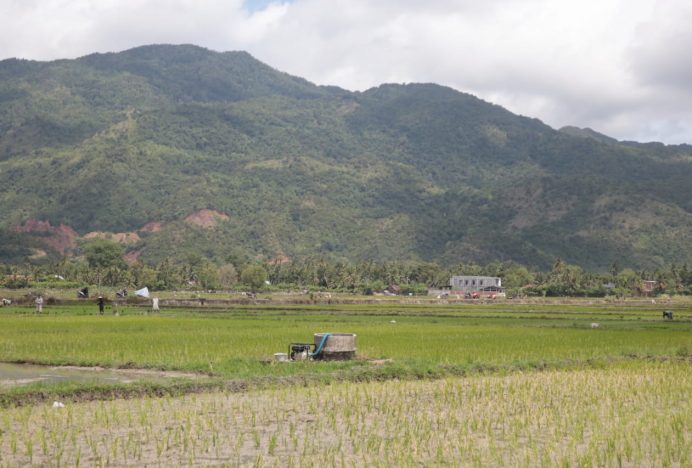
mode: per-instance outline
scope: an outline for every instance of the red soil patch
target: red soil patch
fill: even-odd
[[[152,221],[147,223],[139,230],[142,232],[158,232],[162,230],[163,224],[162,222]]]
[[[231,218],[227,215],[220,212],[208,209],[203,209],[192,213],[187,216],[184,221],[189,224],[191,224],[206,228],[210,228],[216,226],[221,221],[226,221]]]
[[[48,255],[46,251],[42,249],[31,249],[32,253],[32,254],[29,258],[33,259],[37,259],[45,257]]]
[[[141,256],[141,251],[130,251],[123,256],[124,261],[130,266],[136,264],[139,260],[140,254]]]
[[[277,256],[269,260],[269,264],[277,265],[284,264],[292,262],[291,261],[289,257],[285,255],[277,255]]]
[[[78,235],[71,227],[63,224],[56,227],[52,226],[49,221],[42,221],[33,219],[29,219],[22,224],[13,228],[14,232],[29,233],[41,233],[40,240],[63,256],[68,250],[72,250],[75,246],[75,241]]]

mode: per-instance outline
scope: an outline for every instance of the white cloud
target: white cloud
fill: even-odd
[[[565,125],[588,126],[618,138],[692,143],[692,59],[685,49],[692,40],[692,11],[685,0],[490,0],[297,0],[254,3],[251,8],[241,0],[70,0],[0,1],[0,17],[8,19],[0,30],[0,57],[18,56],[37,59],[71,58],[96,51],[114,51],[149,43],[193,43],[217,50],[245,50],[274,67],[316,82],[360,90],[386,82],[435,82],[471,93],[525,115],[538,117],[554,127]]]

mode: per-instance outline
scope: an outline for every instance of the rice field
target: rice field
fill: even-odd
[[[288,387],[243,393],[196,394],[177,398],[153,398],[77,403],[59,409],[46,405],[10,409],[2,412],[3,433],[0,438],[0,463],[6,465],[101,466],[124,465],[342,466],[407,466],[452,465],[483,466],[690,466],[692,459],[692,375],[689,364],[677,362],[633,363],[602,369],[536,372],[416,381],[393,381],[306,387]]]
[[[503,366],[514,365],[536,365],[618,358],[689,355],[692,348],[692,309],[679,310],[676,321],[665,321],[648,309],[605,311],[601,308],[566,310],[561,314],[559,309],[518,310],[490,308],[445,307],[437,309],[399,306],[379,309],[335,308],[234,309],[219,311],[206,311],[179,309],[156,315],[143,315],[140,309],[121,310],[121,315],[97,316],[71,307],[59,308],[51,314],[36,315],[26,308],[8,309],[0,318],[0,361],[52,364],[97,365],[108,367],[144,367],[204,372],[225,377],[243,378],[260,375],[292,374],[308,372],[329,372],[354,364],[344,363],[312,365],[268,366],[264,363],[277,352],[285,352],[289,342],[312,341],[313,334],[319,332],[340,332],[357,333],[358,356],[376,359],[390,359],[397,365],[409,368],[431,368],[479,365]],[[591,329],[592,322],[599,322],[599,329]]]
[[[56,385],[33,384],[19,389],[0,386],[0,466],[42,465],[109,466],[115,465],[348,466],[692,466],[692,308],[678,305],[674,322],[661,319],[660,312],[647,306],[624,308],[609,306],[425,306],[400,304],[383,306],[238,307],[223,309],[170,309],[154,316],[134,306],[103,317],[76,306],[55,307],[39,316],[29,308],[12,307],[0,309],[0,361],[116,367],[136,367],[199,372],[211,376],[215,384],[202,392],[183,395],[144,383],[131,384],[143,398],[117,398],[128,394],[86,384]],[[312,341],[313,332],[356,332],[359,359],[346,362],[276,363],[270,357],[296,341]],[[53,408],[53,399],[64,403]]]

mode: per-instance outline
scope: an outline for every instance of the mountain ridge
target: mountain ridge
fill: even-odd
[[[233,247],[268,258],[283,254],[292,257],[319,254],[341,259],[417,259],[443,262],[509,260],[545,267],[557,256],[587,267],[604,268],[612,262],[639,267],[692,261],[692,196],[687,182],[692,174],[692,146],[621,142],[588,129],[553,129],[538,120],[520,116],[470,95],[437,84],[384,84],[359,93],[318,85],[273,69],[244,52],[215,52],[195,46],[153,45],[117,53],[93,54],[72,60],[22,63],[12,60],[0,61],[0,173],[10,181],[0,189],[1,229],[8,230],[31,219],[69,226],[82,235],[91,232],[127,232],[153,221],[165,221],[165,227],[127,248],[144,261],[154,262],[182,251],[222,260]],[[230,214],[229,222],[201,233],[179,220],[202,208]]]

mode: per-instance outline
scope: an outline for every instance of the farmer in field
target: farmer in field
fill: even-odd
[[[100,316],[104,314],[105,304],[105,300],[103,296],[101,295],[99,295],[97,302],[98,304]]]
[[[159,311],[159,298],[157,297],[153,297],[152,300],[152,310],[156,312],[157,311]]]
[[[44,302],[43,298],[40,294],[35,300],[36,310],[37,313],[41,313],[42,311],[43,302]]]

